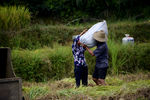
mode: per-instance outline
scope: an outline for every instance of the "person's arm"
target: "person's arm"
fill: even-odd
[[[80,34],[81,37],[88,29],[84,29],[86,30],[83,30]]]
[[[84,43],[81,43],[81,47],[82,45],[93,57],[94,55],[93,51],[88,48],[87,45],[83,44]]]
[[[86,46],[85,45],[86,50],[93,56],[94,56],[94,54],[92,50],[91,50]]]

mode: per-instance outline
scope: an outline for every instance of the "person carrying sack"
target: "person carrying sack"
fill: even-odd
[[[93,34],[93,38],[96,40],[96,44],[97,48],[92,52],[86,45],[83,45],[92,56],[96,56],[96,61],[95,70],[92,77],[93,77],[93,81],[98,85],[106,85],[105,80],[107,72],[108,66],[108,49],[106,41],[107,41],[107,37],[104,31],[103,30],[99,30],[101,31],[98,31]]]
[[[72,47],[72,51],[74,59],[74,71],[76,83],[76,87],[79,87],[80,85],[80,80],[82,80],[82,84],[85,86],[87,86],[88,82],[87,80],[88,78],[88,68],[85,60],[84,53],[86,49],[84,48],[82,43],[81,43],[79,39],[80,39],[80,36],[84,34],[87,30],[87,29],[85,30],[75,37],[74,36]]]

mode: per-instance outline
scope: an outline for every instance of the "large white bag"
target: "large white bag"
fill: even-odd
[[[103,30],[106,34],[107,36],[108,34],[107,24],[105,20],[103,22],[99,22],[94,25],[85,33],[80,37],[80,42],[86,45],[90,48],[94,47],[96,44],[96,42],[94,38],[93,39],[93,34],[98,31]]]

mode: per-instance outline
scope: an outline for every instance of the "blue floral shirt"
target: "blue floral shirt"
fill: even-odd
[[[84,55],[84,53],[86,49],[82,46],[78,45],[78,43],[80,36],[79,35],[75,37],[73,41],[72,47],[72,51],[74,59],[74,65],[77,66],[87,66],[86,63]]]

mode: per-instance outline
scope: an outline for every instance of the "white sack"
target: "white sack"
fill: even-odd
[[[94,47],[96,44],[96,42],[94,38],[93,39],[93,34],[98,31],[103,30],[106,34],[107,36],[108,34],[107,24],[105,20],[103,22],[99,22],[94,25],[85,33],[80,37],[80,42],[86,45],[90,48]]]

